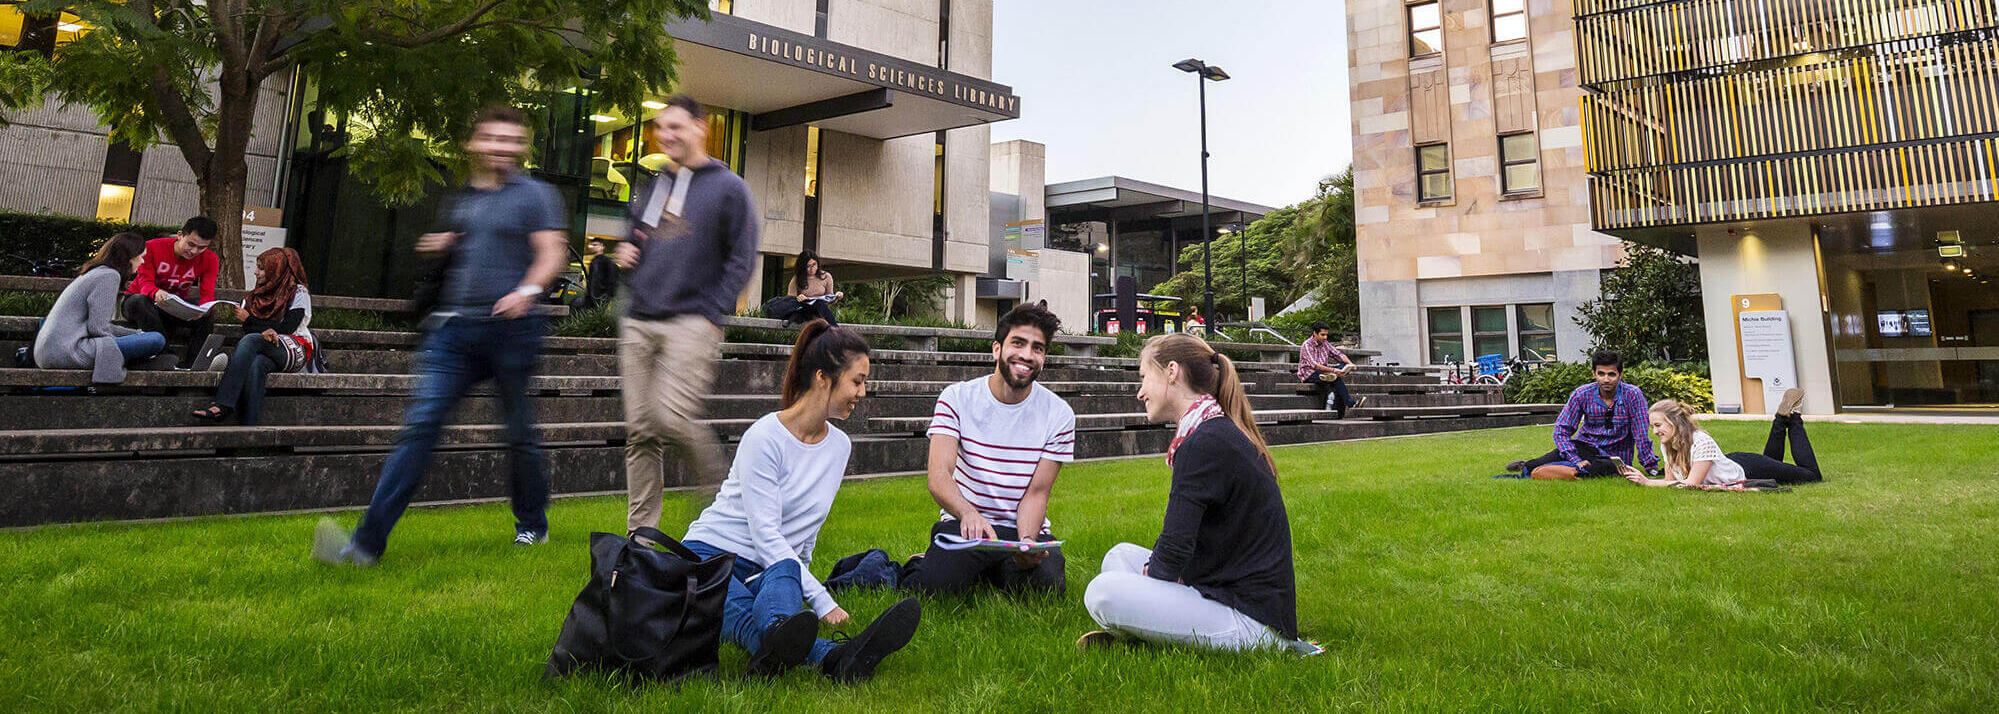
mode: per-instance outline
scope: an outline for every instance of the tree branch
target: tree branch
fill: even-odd
[[[486,0],[486,2],[456,22],[413,37],[392,35],[375,31],[367,31],[373,40],[405,48],[415,47],[428,44],[466,32],[479,26],[482,19],[506,0]]]
[[[205,172],[212,153],[200,131],[200,123],[184,100],[177,92],[163,69],[156,67],[150,79],[151,92],[163,115],[162,125],[199,177]]]

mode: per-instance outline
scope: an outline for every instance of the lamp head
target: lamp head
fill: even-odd
[[[1190,58],[1176,63],[1171,66],[1182,71],[1192,73],[1201,72],[1208,67],[1201,60]]]

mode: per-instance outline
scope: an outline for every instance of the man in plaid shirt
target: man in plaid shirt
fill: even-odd
[[[1506,469],[1524,478],[1560,480],[1574,480],[1581,476],[1617,476],[1617,466],[1610,458],[1617,457],[1631,463],[1634,452],[1648,472],[1656,471],[1660,464],[1649,435],[1649,403],[1639,388],[1621,381],[1622,361],[1614,351],[1600,351],[1593,354],[1594,382],[1577,388],[1570,396],[1556,423],[1553,434],[1554,450],[1537,459],[1511,462]]]
[[[1360,406],[1365,400],[1355,401],[1349,395],[1348,385],[1342,379],[1354,366],[1351,360],[1331,343],[1329,325],[1323,322],[1311,324],[1311,337],[1300,346],[1299,364],[1296,374],[1300,381],[1314,386],[1314,393],[1324,401],[1326,409],[1335,411],[1337,418],[1344,420],[1347,408]]]

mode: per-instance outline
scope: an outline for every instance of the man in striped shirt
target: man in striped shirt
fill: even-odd
[[[949,532],[970,539],[1053,540],[1046,515],[1049,496],[1061,465],[1074,459],[1075,417],[1067,402],[1035,382],[1061,321],[1042,304],[1022,304],[1000,320],[993,346],[995,373],[949,386],[939,396],[929,431],[928,488],[943,510],[931,536]],[[925,553],[911,559],[900,581],[905,588],[934,593],[965,592],[984,585],[1010,590],[1047,590],[1059,593],[1064,589],[1064,559],[1060,551],[1026,554],[944,550],[932,544]]]

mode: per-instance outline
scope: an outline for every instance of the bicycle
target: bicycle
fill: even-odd
[[[18,264],[26,266],[25,274],[37,277],[70,277],[73,266],[71,261],[58,257],[54,258],[36,259],[16,254],[6,254],[2,257],[10,264]]]

